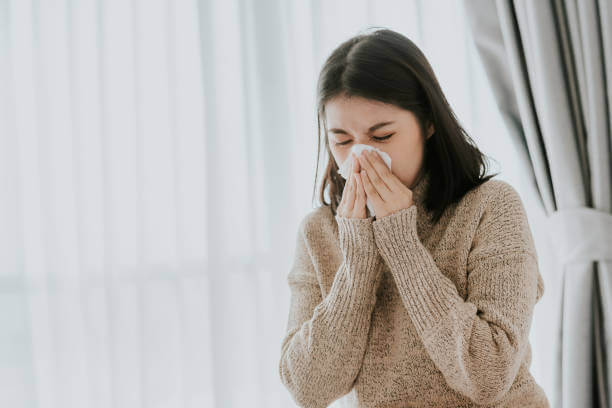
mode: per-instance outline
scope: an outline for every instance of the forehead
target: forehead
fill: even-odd
[[[341,128],[349,128],[357,130],[365,130],[371,126],[376,122],[401,120],[403,116],[411,113],[394,105],[385,103],[378,101],[355,96],[351,97],[342,96],[332,99],[326,103],[325,108],[326,123],[328,128],[338,127]]]

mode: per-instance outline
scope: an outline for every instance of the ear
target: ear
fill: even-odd
[[[428,128],[428,134],[427,139],[428,139],[432,136],[435,131],[435,129],[433,125],[433,124],[430,123],[430,124]]]

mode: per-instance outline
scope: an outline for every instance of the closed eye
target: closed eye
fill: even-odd
[[[374,140],[380,141],[389,139],[394,133],[381,137],[373,137]],[[347,140],[347,141],[339,143],[339,142],[334,143],[337,145],[345,145],[351,142],[351,140]]]

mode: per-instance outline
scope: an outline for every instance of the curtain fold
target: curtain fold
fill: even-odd
[[[558,356],[555,367],[556,381],[555,407],[608,407],[611,374],[609,345],[612,334],[612,178],[611,170],[612,84],[612,16],[609,2],[590,0],[577,2],[560,0],[541,2],[498,0],[494,2],[479,0],[464,0],[471,31],[507,127],[536,188],[540,202],[548,216],[547,225],[558,266],[555,273],[562,289],[559,298],[560,319],[557,336]]]

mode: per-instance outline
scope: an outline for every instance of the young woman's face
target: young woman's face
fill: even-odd
[[[349,156],[352,146],[356,144],[366,144],[377,148],[387,153],[392,159],[391,165],[392,173],[400,179],[403,184],[410,188],[417,179],[423,162],[425,138],[420,130],[416,116],[411,112],[393,105],[360,97],[353,97],[349,98],[342,96],[330,100],[325,106],[325,112],[328,138],[332,154],[339,168]],[[427,138],[435,131],[431,124],[427,133]],[[392,135],[383,140],[376,140],[388,136]]]

